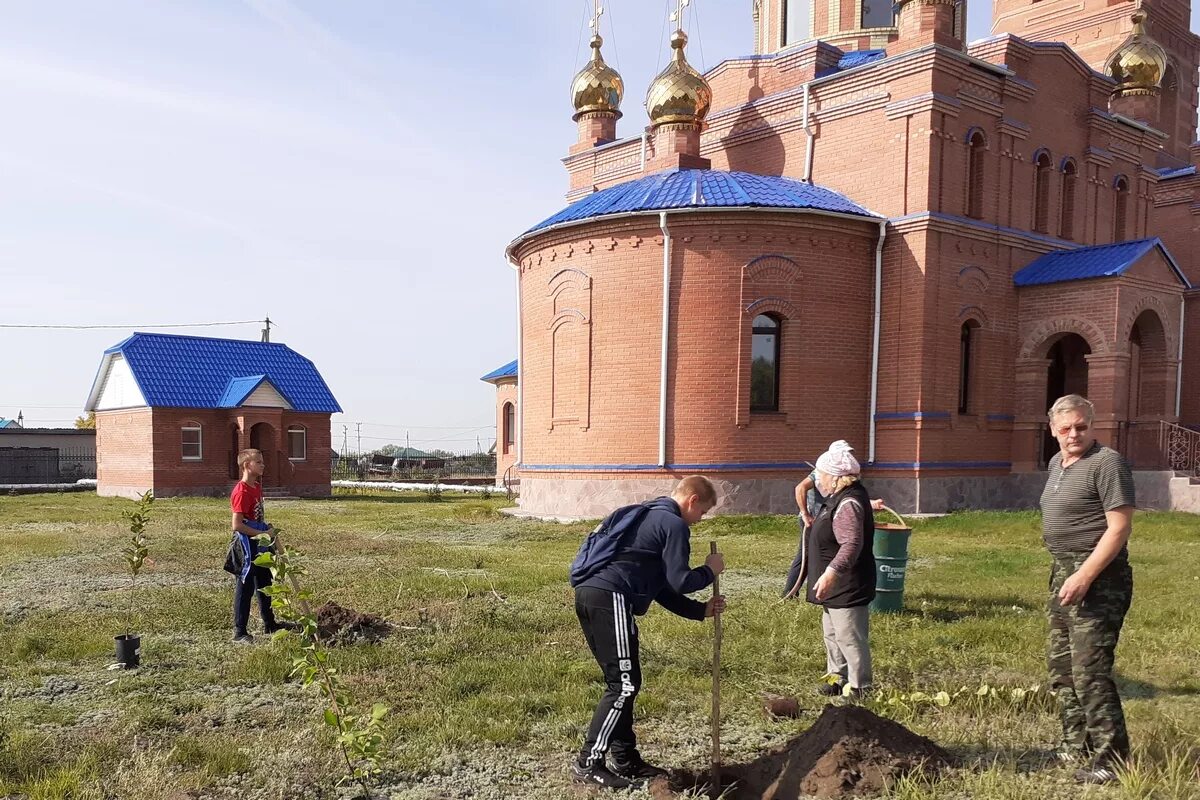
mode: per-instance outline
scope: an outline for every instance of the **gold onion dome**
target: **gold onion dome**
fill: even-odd
[[[1115,91],[1124,94],[1146,94],[1155,92],[1159,89],[1166,67],[1166,54],[1162,47],[1146,33],[1145,23],[1146,15],[1140,10],[1133,15],[1133,29],[1131,34],[1110,56],[1105,67],[1105,73],[1119,84]]]
[[[605,63],[601,53],[602,37],[597,33],[591,38],[592,57],[590,61],[575,77],[572,83],[572,99],[575,110],[574,120],[578,120],[583,114],[601,112],[613,113],[619,118],[621,114],[619,108],[623,95],[623,81],[619,73]]]
[[[687,62],[684,51],[688,38],[684,31],[678,29],[671,37],[671,46],[674,50],[672,61],[652,82],[647,92],[646,108],[653,126],[672,124],[689,124],[702,125],[712,103],[712,91],[704,77]]]

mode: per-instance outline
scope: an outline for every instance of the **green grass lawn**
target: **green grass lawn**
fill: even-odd
[[[230,645],[231,578],[222,571],[229,509],[224,500],[158,500],[150,529],[152,566],[140,578],[136,629],[144,633],[141,671],[107,671],[129,598],[120,555],[129,501],[65,494],[0,497],[0,798],[334,798],[340,771],[315,693],[288,680],[287,644],[263,640],[251,648]],[[599,674],[577,627],[565,570],[587,526],[516,521],[497,513],[504,502],[451,495],[434,504],[421,495],[387,494],[268,505],[268,518],[286,530],[289,544],[308,552],[315,596],[388,617],[398,628],[383,644],[341,648],[333,657],[348,686],[365,707],[378,700],[391,704],[383,798],[558,798],[574,796],[565,770],[600,692]],[[1119,787],[1080,790],[1046,760],[1057,739],[1058,721],[1044,694],[1014,702],[1011,691],[1044,684],[1045,596],[1049,566],[1034,513],[962,513],[915,524],[904,614],[873,616],[872,645],[880,697],[870,705],[949,748],[964,764],[935,783],[904,782],[892,792],[897,798],[1199,798],[1193,748],[1200,739],[1200,528],[1197,518],[1180,514],[1138,514],[1131,546],[1137,588],[1118,654],[1118,673],[1139,765]],[[777,600],[796,542],[795,521],[784,517],[733,517],[705,521],[693,532],[696,563],[716,538],[727,559],[722,677],[723,741],[726,762],[744,761],[806,729],[822,708],[812,690],[825,665],[817,611],[807,604]],[[643,753],[665,766],[703,769],[708,763],[712,626],[679,619],[656,607],[640,622],[646,687],[637,702]],[[799,720],[768,720],[761,710],[765,692],[798,695],[806,712]],[[946,706],[911,699],[912,692],[955,692],[969,688]],[[983,682],[999,690],[993,698],[973,694]]]

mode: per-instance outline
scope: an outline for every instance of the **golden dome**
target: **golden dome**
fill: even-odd
[[[1133,32],[1110,56],[1105,66],[1105,73],[1118,83],[1115,93],[1123,94],[1145,94],[1158,92],[1166,67],[1166,54],[1162,47],[1146,33],[1145,24],[1146,14],[1139,10],[1133,17]]]
[[[683,52],[689,37],[681,30],[677,30],[671,37],[671,46],[674,50],[672,61],[652,82],[647,92],[646,107],[653,127],[672,123],[702,125],[711,105],[712,97],[711,89],[701,74],[689,65]]]
[[[592,59],[573,79],[571,90],[576,120],[583,114],[597,112],[606,112],[621,116],[619,108],[623,95],[623,80],[615,70],[606,64],[601,54],[602,37],[598,33],[591,38]]]

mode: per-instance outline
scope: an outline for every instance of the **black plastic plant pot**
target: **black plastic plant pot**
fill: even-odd
[[[140,635],[123,635],[115,636],[117,662],[123,664],[126,669],[139,667],[140,662]]]

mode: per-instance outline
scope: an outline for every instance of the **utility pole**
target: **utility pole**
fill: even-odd
[[[348,426],[343,423],[343,443],[342,452],[343,456],[348,455],[348,445],[347,441],[348,431]]]
[[[262,331],[262,341],[270,343],[270,336],[271,320],[269,319],[269,315],[267,315],[264,321],[265,327]]]
[[[359,454],[362,455],[361,434],[361,422],[356,422],[357,437],[358,445],[357,444]]]

